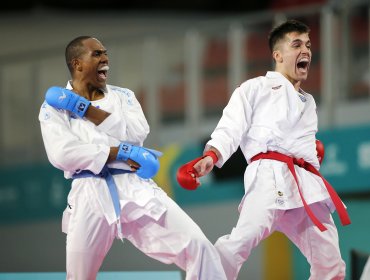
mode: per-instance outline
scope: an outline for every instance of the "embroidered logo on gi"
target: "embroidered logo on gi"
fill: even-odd
[[[44,115],[44,120],[46,120],[50,119],[50,114],[47,112],[45,112]]]
[[[279,197],[279,198],[276,199],[276,204],[280,205],[284,205],[285,203],[284,199]]]
[[[305,96],[301,94],[298,94],[300,99],[301,99],[302,102],[306,102],[307,100]]]
[[[283,86],[281,85],[277,86],[271,88],[274,90],[277,90],[281,88]]]

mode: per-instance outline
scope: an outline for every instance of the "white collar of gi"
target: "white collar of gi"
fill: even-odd
[[[266,75],[267,78],[282,78],[286,79],[286,77],[282,74],[280,72],[272,71],[268,71]]]
[[[73,90],[73,89],[71,82],[73,81],[69,80],[67,83],[66,89]],[[104,88],[102,88],[102,89],[104,93],[108,93],[108,88],[106,87]]]
[[[280,72],[274,71],[269,71],[266,73],[266,77],[272,79],[281,79],[281,78],[288,82],[289,84],[293,86],[289,80],[282,74]],[[305,91],[300,88],[299,88],[298,92],[305,95],[308,94]]]

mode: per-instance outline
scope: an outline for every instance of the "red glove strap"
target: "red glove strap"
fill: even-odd
[[[218,160],[218,158],[215,152],[210,150],[209,150],[205,152],[203,156],[203,158],[207,156],[210,156],[212,158],[213,162],[213,164],[217,164],[216,163]]]

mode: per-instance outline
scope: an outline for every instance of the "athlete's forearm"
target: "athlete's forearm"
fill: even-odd
[[[90,121],[97,125],[101,124],[110,114],[110,113],[100,109],[90,105],[86,112],[85,117]]]

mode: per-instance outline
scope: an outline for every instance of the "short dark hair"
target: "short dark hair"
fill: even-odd
[[[270,33],[268,37],[268,41],[270,50],[272,53],[274,49],[277,42],[284,38],[287,33],[296,32],[300,34],[304,33],[308,33],[310,32],[310,28],[305,24],[297,20],[292,19],[285,22],[273,28]]]
[[[68,68],[71,73],[73,72],[72,61],[73,59],[78,58],[84,53],[83,42],[84,41],[93,38],[90,36],[79,36],[74,39],[67,44],[65,51],[65,58],[67,65]]]

